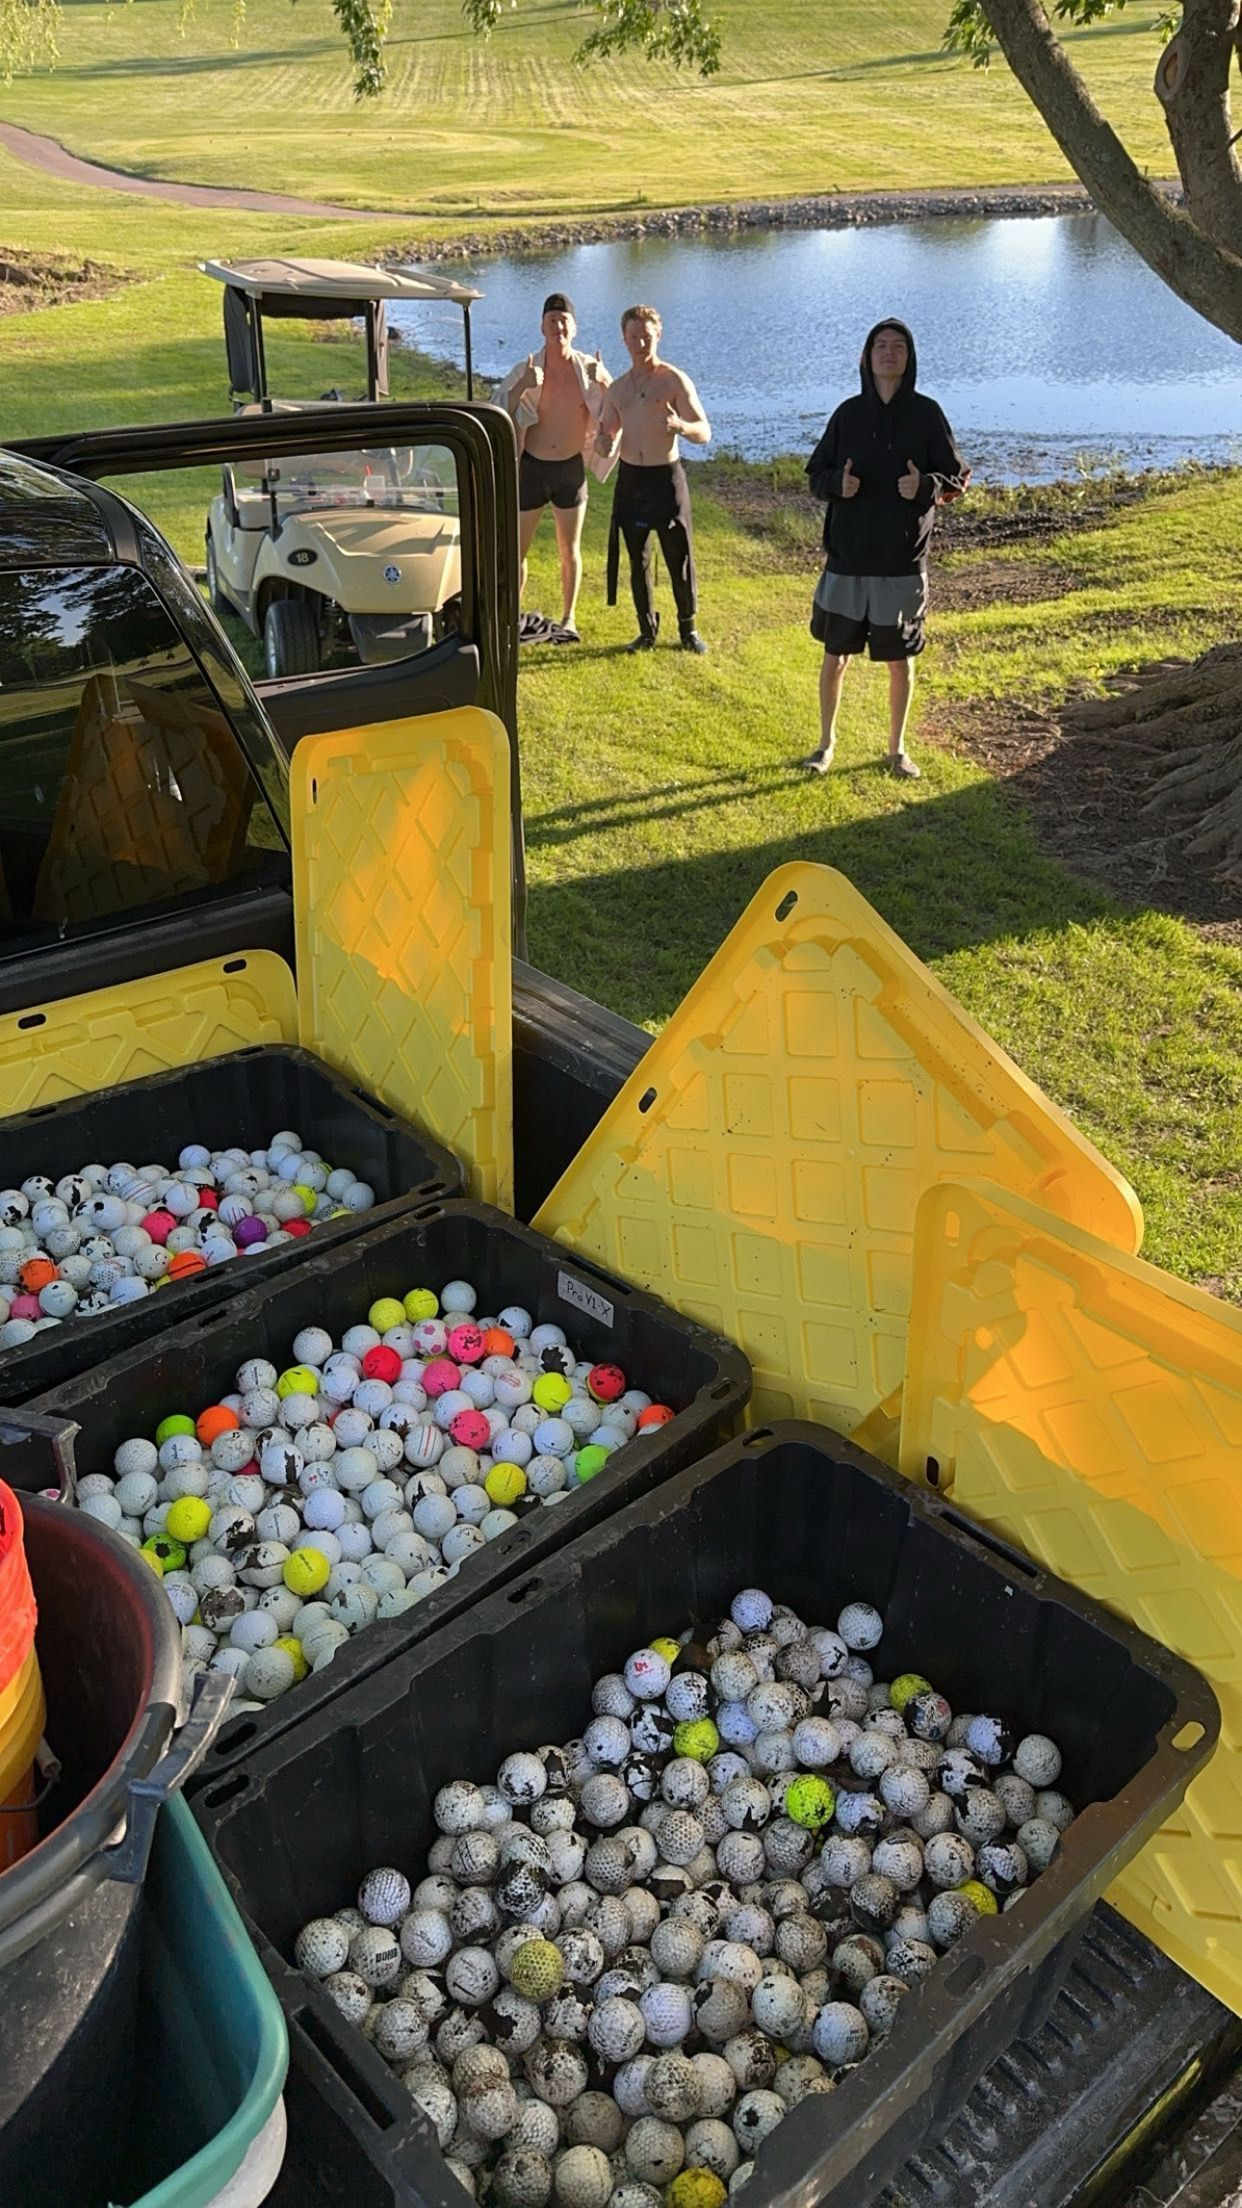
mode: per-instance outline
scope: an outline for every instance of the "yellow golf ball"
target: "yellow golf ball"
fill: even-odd
[[[537,1407],[551,1414],[555,1414],[569,1401],[573,1391],[570,1383],[563,1375],[556,1373],[544,1373],[533,1383],[532,1398]]]
[[[166,1530],[176,1541],[189,1545],[199,1540],[206,1534],[211,1521],[212,1509],[205,1499],[193,1496],[185,1496],[174,1502],[169,1509],[166,1522]]]
[[[293,1593],[301,1597],[313,1596],[326,1584],[331,1569],[328,1558],[314,1547],[309,1545],[293,1551],[284,1563],[282,1575],[285,1586]]]
[[[817,1775],[805,1774],[796,1777],[787,1790],[785,1798],[785,1813],[795,1824],[812,1831],[819,1831],[828,1824],[833,1815],[835,1807],[835,1793],[830,1784]]]
[[[273,1645],[283,1651],[289,1658],[294,1670],[295,1683],[299,1683],[308,1676],[309,1667],[300,1641],[292,1636],[282,1636]]]
[[[157,1577],[162,1580],[164,1573],[164,1566],[160,1556],[148,1545],[144,1543],[140,1548],[138,1553],[147,1562]]]
[[[899,1675],[891,1684],[889,1689],[891,1705],[899,1712],[903,1712],[909,1703],[918,1695],[930,1691],[930,1683],[921,1675],[913,1673]]]
[[[667,2186],[664,2197],[667,2208],[720,2208],[727,2197],[727,2189],[721,2178],[714,2172],[702,2167],[684,2168]]]
[[[305,1184],[295,1183],[292,1190],[302,1201],[305,1213],[308,1217],[314,1210],[317,1199],[317,1193]]]
[[[151,1535],[142,1545],[143,1551],[158,1563],[162,1577],[165,1572],[181,1570],[185,1565],[187,1558],[184,1545],[167,1533]]]
[[[384,1297],[377,1300],[369,1309],[368,1322],[381,1335],[406,1322],[408,1317],[406,1305],[395,1297]]]
[[[276,1383],[276,1394],[283,1399],[295,1394],[317,1394],[319,1383],[316,1374],[306,1366],[289,1368],[280,1375]]]
[[[484,1480],[485,1492],[493,1504],[499,1507],[508,1507],[526,1492],[527,1482],[525,1472],[514,1463],[502,1461],[493,1465]]]
[[[979,1880],[968,1880],[955,1890],[968,1899],[980,1915],[987,1916],[998,1914],[998,1902],[996,1896]]]
[[[716,1726],[709,1718],[680,1722],[674,1730],[674,1752],[676,1756],[688,1758],[705,1763],[715,1755],[720,1745],[720,1737]]]
[[[536,1937],[523,1943],[514,1957],[510,1970],[511,1983],[519,1994],[537,2003],[545,2002],[558,1992],[564,1979],[564,1960],[559,1949],[552,1942]]]
[[[677,1640],[669,1636],[660,1636],[652,1639],[648,1644],[655,1652],[663,1656],[668,1663],[673,1663],[680,1652],[680,1645]]]
[[[439,1311],[438,1297],[428,1288],[415,1288],[407,1293],[403,1300],[403,1314],[406,1320],[413,1324],[436,1317]]]

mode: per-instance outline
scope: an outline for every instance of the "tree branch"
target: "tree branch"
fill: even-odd
[[[1176,58],[1175,85],[1162,95],[1167,125],[1192,218],[1218,245],[1233,249],[1242,237],[1242,174],[1233,151],[1228,77],[1240,30],[1240,0],[1184,0],[1182,23],[1169,58]]]
[[[1098,205],[1137,252],[1174,291],[1213,324],[1242,343],[1242,257],[1218,243],[1147,181],[1097,106],[1053,30],[1040,0],[983,0],[987,19],[1011,70],[1038,109],[1066,157]]]

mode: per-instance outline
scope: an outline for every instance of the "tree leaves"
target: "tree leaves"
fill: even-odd
[[[58,36],[61,22],[61,10],[57,0],[0,0],[0,82],[10,83],[17,70],[33,67],[53,67],[59,58]]]
[[[955,0],[941,42],[946,50],[960,54],[978,68],[987,68],[996,50],[996,43],[987,14],[986,0]],[[1050,12],[1057,18],[1079,28],[1086,28],[1107,18],[1127,6],[1127,0],[1057,0]],[[1182,13],[1180,5],[1172,4],[1159,10],[1152,22],[1153,32],[1166,43],[1178,28]]]

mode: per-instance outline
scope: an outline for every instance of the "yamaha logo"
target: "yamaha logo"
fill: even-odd
[[[397,583],[400,579],[401,571],[398,565],[390,563],[384,567],[384,579],[391,584]]]

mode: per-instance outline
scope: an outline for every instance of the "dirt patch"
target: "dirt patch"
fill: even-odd
[[[59,304],[101,299],[118,289],[127,279],[105,265],[71,255],[35,255],[22,250],[0,245],[0,316],[21,313]]]
[[[1139,817],[1157,779],[1168,771],[1168,757],[1075,724],[1075,695],[1056,710],[1042,710],[1013,701],[991,701],[943,708],[925,722],[923,733],[932,740],[965,753],[1007,784],[1029,813],[1042,846],[1080,876],[1099,885],[1122,902],[1164,911],[1189,919],[1206,938],[1242,949],[1242,912],[1237,885],[1184,855],[1159,824]],[[1143,680],[1158,680],[1185,661],[1161,661],[1141,670]]]
[[[1010,605],[1030,605],[1063,596],[1075,586],[1072,573],[1045,558],[1026,562],[1014,562],[986,556],[937,571],[933,578],[932,601],[937,610],[965,612],[981,610],[1001,602]]]
[[[1138,476],[1118,475],[1071,482],[993,490],[944,507],[937,518],[935,554],[998,552],[1012,546],[1038,547],[1069,531],[1092,529],[1115,518],[1119,510],[1159,494],[1185,477],[1160,474]],[[745,534],[766,550],[774,564],[810,570],[820,565],[824,506],[808,494],[801,463],[789,457],[766,465],[708,461],[694,476]],[[999,561],[955,571],[937,566],[937,601],[962,608],[986,603],[989,583],[994,595],[1025,604],[1073,586],[1049,563],[1029,569]]]

